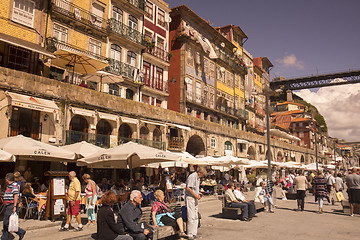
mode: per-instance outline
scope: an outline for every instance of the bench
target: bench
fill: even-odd
[[[287,192],[286,193],[286,198],[289,200],[296,200],[296,196],[297,196],[296,192],[291,193]]]
[[[219,199],[220,200],[222,201],[222,215],[224,218],[239,219],[241,218],[242,214],[242,210],[241,208],[237,208],[229,207],[227,205],[225,196],[220,196]],[[255,204],[256,211],[257,213],[264,210],[264,206],[262,203],[258,202],[254,202]]]
[[[344,214],[350,215],[350,205],[349,201],[345,200],[342,200],[341,202],[343,209]],[[355,203],[354,205],[353,203],[354,209],[353,213],[355,214],[359,214],[360,213],[358,208],[358,204]]]
[[[156,240],[172,236],[177,234],[173,228],[174,227],[168,226],[160,226],[155,229],[154,228],[153,240]],[[142,208],[143,214],[139,222],[140,223],[144,222],[150,225],[154,225],[152,223],[152,217],[151,208],[153,207],[144,207]],[[177,211],[181,212],[181,205],[178,203],[171,203],[170,205],[169,203],[170,211],[173,212]]]

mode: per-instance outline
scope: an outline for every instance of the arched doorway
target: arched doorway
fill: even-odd
[[[203,141],[201,137],[197,135],[193,135],[189,140],[186,147],[186,151],[193,155],[193,156],[200,155],[205,155],[205,146]]]
[[[230,141],[226,141],[224,145],[224,152],[227,157],[228,155],[231,156],[233,155],[233,150],[232,143]]]
[[[97,125],[96,128],[96,145],[103,147],[110,147],[110,136],[112,132],[112,128],[109,122],[105,120],[100,120]]]
[[[279,151],[277,155],[277,162],[283,162],[283,157],[281,152]]]
[[[121,144],[126,143],[130,141],[131,141],[133,132],[132,131],[131,127],[127,124],[123,123],[125,124],[121,124],[121,126],[119,128],[119,135],[118,133],[119,138],[118,143]]]
[[[130,89],[126,89],[126,99],[128,99],[133,100],[134,94],[134,92]]]
[[[256,154],[255,150],[253,146],[249,146],[247,153],[250,160],[256,160]]]
[[[140,132],[140,143],[144,145],[148,145],[148,140],[149,130],[146,126],[142,126],[144,127],[141,127]]]
[[[88,133],[87,135],[88,129],[88,123],[86,119],[82,116],[78,115],[76,115],[71,119],[70,126],[70,134],[68,134],[68,136],[70,135],[70,139],[66,141],[67,144],[70,144],[83,141],[88,141]]]
[[[300,162],[304,164],[305,164],[305,160],[304,155],[301,155],[301,157]]]
[[[274,161],[272,152],[270,150],[270,157],[271,161]],[[265,159],[267,160],[268,149],[265,154]]]
[[[153,132],[153,147],[161,149],[163,149],[162,144],[162,133],[160,129],[159,128],[155,128]]]

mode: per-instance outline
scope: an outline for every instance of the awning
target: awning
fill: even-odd
[[[191,128],[186,126],[175,124],[168,124],[166,125],[170,126],[182,129],[189,131],[191,131]]]
[[[11,44],[15,46],[21,47],[44,55],[51,58],[55,58],[55,57],[52,53],[48,51],[44,48],[37,44],[30,42],[11,36],[7,35],[3,33],[0,33],[0,41],[2,41]]]
[[[71,107],[71,110],[73,114],[85,116],[90,117],[95,117],[95,112],[90,110],[83,109],[74,107]]]
[[[146,123],[154,125],[162,126],[166,126],[166,124],[164,123],[154,121],[140,120],[142,123]]]
[[[121,120],[123,123],[136,124],[137,125],[139,123],[137,119],[136,119],[125,117],[124,118],[122,115]]]
[[[59,108],[58,107],[54,101],[48,100],[43,99],[26,95],[8,92],[7,94],[11,97],[11,105],[29,109],[46,112],[53,113],[58,113]]]
[[[249,142],[249,141],[241,139],[237,139],[237,143],[246,144],[250,143]]]
[[[116,115],[106,113],[98,112],[98,114],[99,118],[113,121],[118,121],[119,119],[120,118]]]

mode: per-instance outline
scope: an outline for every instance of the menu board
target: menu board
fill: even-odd
[[[54,178],[53,181],[53,195],[56,196],[61,196],[65,195],[65,179],[63,178]]]

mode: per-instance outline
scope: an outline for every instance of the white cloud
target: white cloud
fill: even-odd
[[[330,136],[351,141],[360,141],[360,135],[359,120],[360,118],[360,84],[355,84],[351,85],[345,85],[321,88],[316,92],[312,92],[307,89],[295,93],[313,105],[317,107],[319,111],[325,118]]]
[[[283,56],[285,57],[281,59],[277,59],[276,62],[278,62],[283,67],[291,68],[304,69],[304,65],[303,61],[297,59],[297,58],[294,54],[290,54],[290,55]]]

